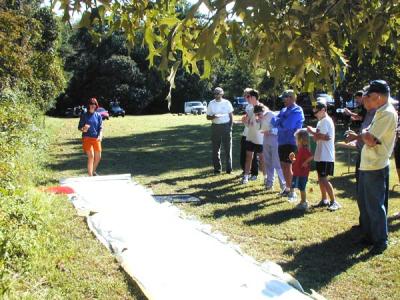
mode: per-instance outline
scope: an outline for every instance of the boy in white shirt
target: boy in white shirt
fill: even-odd
[[[306,130],[312,135],[317,144],[314,156],[314,160],[316,163],[316,167],[318,175],[318,180],[321,192],[322,200],[318,203],[317,207],[321,207],[328,206],[328,210],[335,211],[341,208],[341,206],[335,199],[334,191],[332,185],[328,180],[328,176],[332,176],[334,172],[335,150],[334,146],[335,134],[335,127],[333,122],[327,113],[327,107],[326,102],[322,99],[318,97],[316,106],[313,110],[314,114],[318,120],[317,127],[313,128],[309,125]],[[330,202],[326,199],[329,194]]]
[[[247,96],[248,102],[254,107],[249,110],[246,116],[244,116],[242,120],[246,127],[248,127],[248,132],[246,138],[246,154],[245,173],[243,177],[242,182],[244,184],[248,183],[250,170],[252,164],[253,156],[257,154],[259,161],[260,168],[264,173],[265,171],[263,151],[263,131],[267,130],[267,124],[264,115],[267,109],[267,108],[258,101],[259,97],[259,93],[255,90],[250,90]]]

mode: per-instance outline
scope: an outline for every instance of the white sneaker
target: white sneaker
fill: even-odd
[[[248,175],[244,175],[242,180],[242,184],[247,184],[249,180]]]
[[[335,201],[329,205],[328,210],[333,211],[335,211],[341,208],[342,206],[336,201]]]
[[[291,202],[296,202],[297,200],[297,194],[294,192],[289,192],[288,195],[288,201]]]
[[[300,210],[304,211],[308,210],[309,206],[308,207],[308,202],[306,201],[307,202],[297,204],[295,208],[296,210]]]
[[[250,176],[249,180],[252,181],[253,181],[257,180],[257,176],[255,175],[251,175],[253,176]]]

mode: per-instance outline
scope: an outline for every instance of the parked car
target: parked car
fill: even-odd
[[[202,114],[207,112],[207,107],[206,103],[202,103],[201,101],[189,101],[184,103],[184,113]]]
[[[68,117],[80,117],[81,114],[85,112],[86,112],[86,108],[83,106],[78,106],[71,108],[67,108],[65,112],[65,116]]]
[[[110,105],[110,109],[109,112],[110,116],[115,117],[121,116],[124,117],[125,115],[125,110],[120,107],[119,104],[115,103],[114,103]]]
[[[98,108],[97,108],[96,112],[100,114],[103,120],[105,119],[108,120],[109,118],[109,112],[105,109],[101,107],[100,107]]]
[[[235,97],[234,100],[233,104],[234,112],[237,113],[243,113],[245,110],[248,103],[244,97]]]
[[[345,104],[346,108],[350,109],[351,110],[356,108],[357,106],[358,108],[358,103],[355,101],[357,100],[351,99],[345,102],[347,103]]]

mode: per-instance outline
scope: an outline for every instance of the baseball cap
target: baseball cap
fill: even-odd
[[[368,95],[375,92],[376,93],[385,95],[389,95],[390,93],[390,88],[386,81],[382,80],[374,80],[369,83],[369,84],[364,90],[364,95]]]
[[[214,89],[214,95],[223,95],[224,93],[223,89],[220,87],[218,87]]]
[[[293,90],[289,89],[287,90],[286,90],[279,96],[284,99],[284,98],[291,97],[295,97],[295,94]]]

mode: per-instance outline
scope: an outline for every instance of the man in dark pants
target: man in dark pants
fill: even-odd
[[[211,131],[212,147],[212,155],[214,170],[214,174],[220,174],[222,169],[220,155],[221,142],[224,149],[226,161],[226,171],[229,175],[232,170],[232,134],[233,108],[231,102],[222,98],[224,93],[222,88],[218,87],[214,91],[215,99],[210,102],[207,108],[207,119],[212,121]]]
[[[351,116],[352,120],[362,121],[361,126],[359,131],[360,133],[365,129],[369,127],[375,115],[376,109],[372,109],[372,108],[368,106],[369,102],[365,102],[362,97],[363,95],[363,91],[358,91],[355,95],[355,97],[360,106],[362,106],[362,110],[360,107],[360,113],[352,113],[350,110],[348,114]],[[361,153],[364,143],[360,135],[351,130],[346,132],[346,143],[353,142],[351,141],[356,141],[356,145],[358,153],[355,168],[355,174],[357,189],[358,191],[359,174],[359,170],[361,159]],[[352,227],[361,227],[361,214],[359,217],[359,224]],[[357,198],[357,203],[360,209],[359,197]],[[386,211],[387,209],[387,205],[385,205]]]
[[[389,103],[390,89],[387,83],[382,80],[375,80],[370,82],[369,86],[365,90],[363,100],[370,109],[377,109],[370,126],[362,131],[361,138],[365,144],[362,149],[359,177],[358,192],[359,199],[362,230],[364,236],[361,242],[374,245],[369,252],[374,255],[382,253],[387,248],[388,240],[387,212],[385,206],[388,200],[389,182],[389,159],[392,153],[394,146],[396,129],[398,118],[397,113],[391,103]]]

